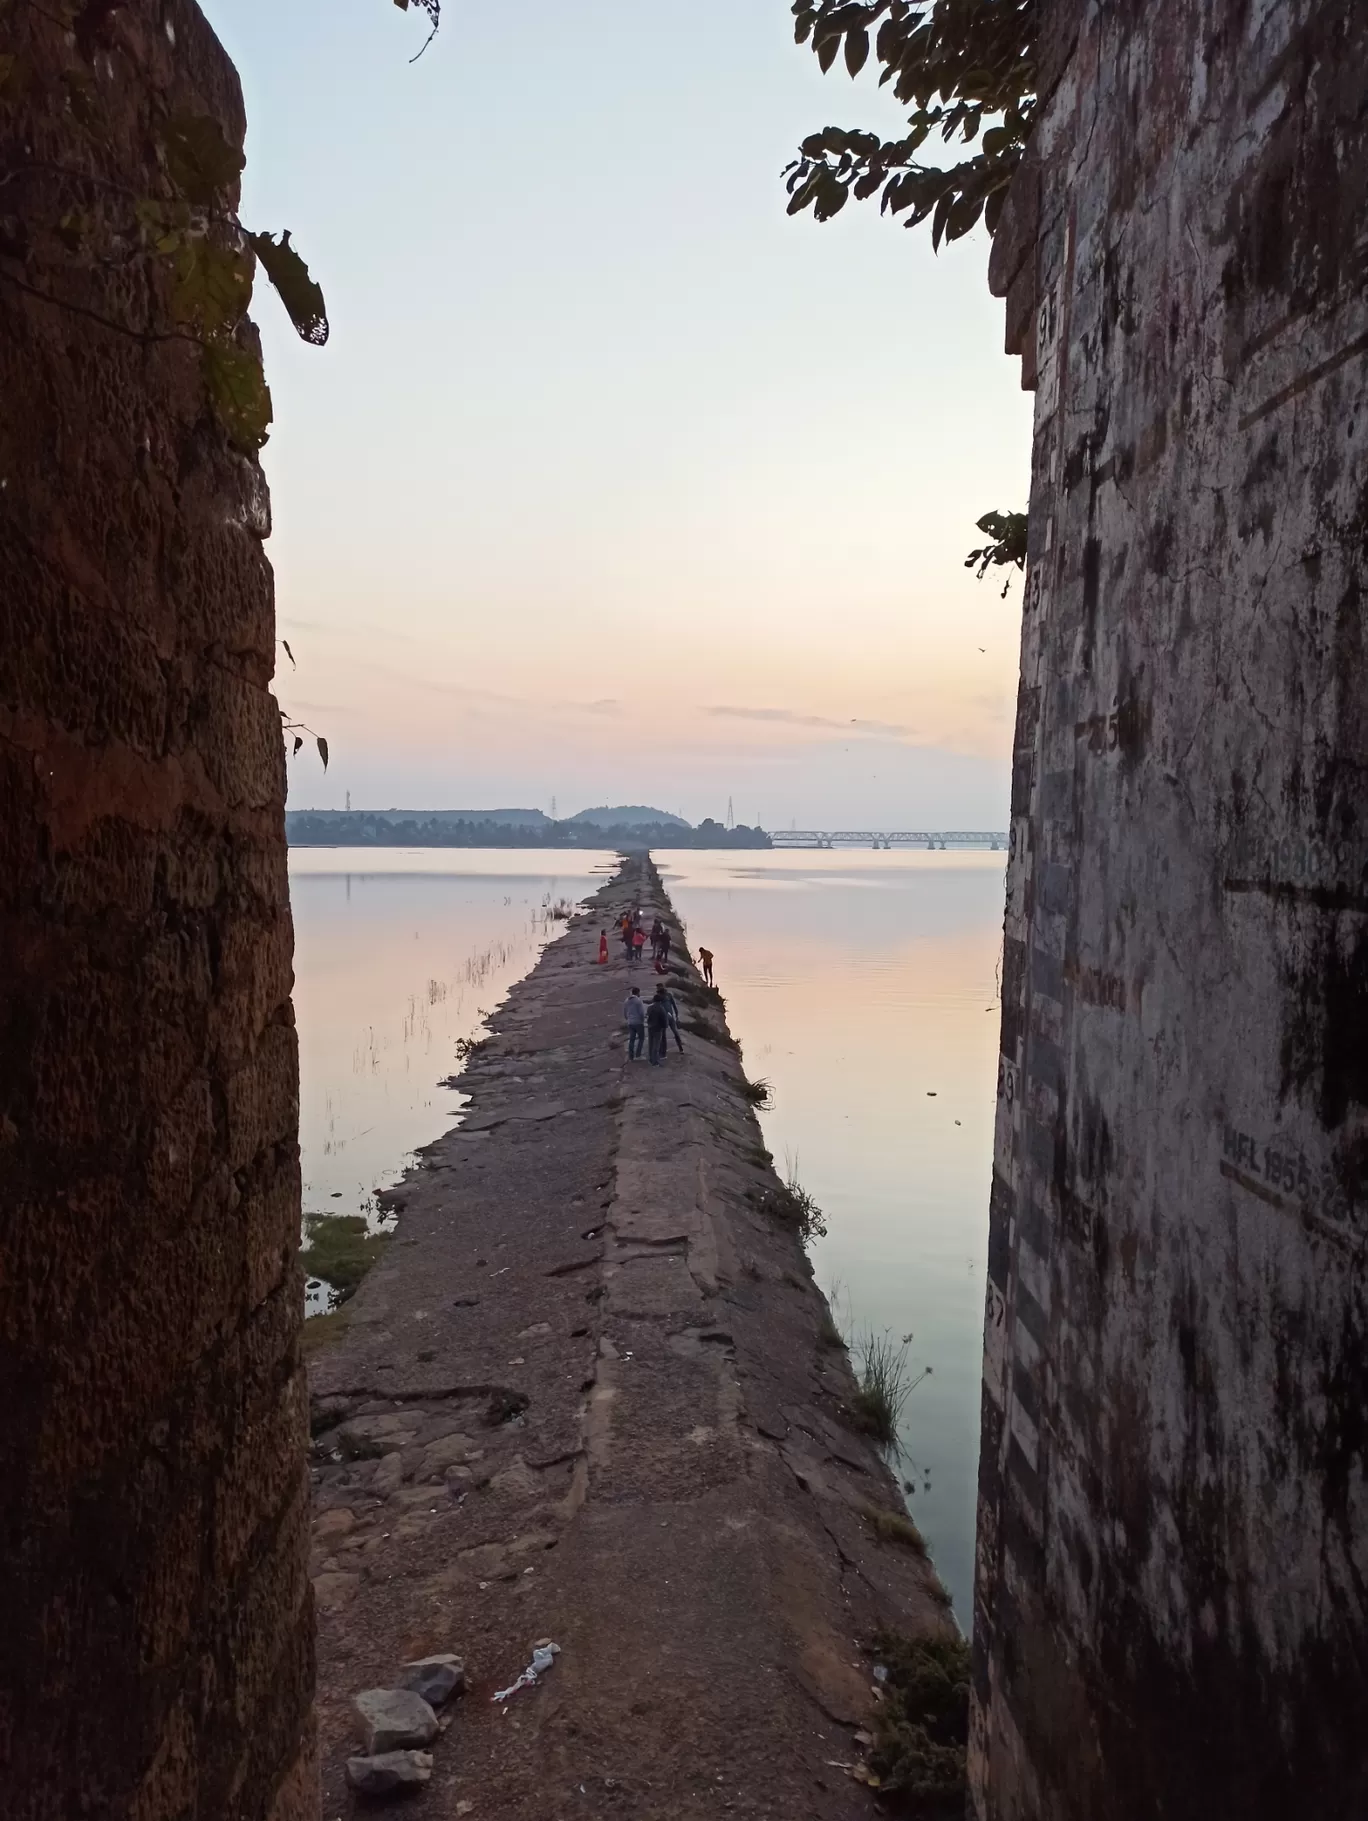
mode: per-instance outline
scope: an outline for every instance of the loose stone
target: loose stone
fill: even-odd
[[[421,1786],[431,1780],[433,1761],[431,1753],[415,1750],[395,1750],[372,1755],[349,1757],[346,1763],[346,1778],[349,1786],[359,1794],[375,1800],[397,1795]]]
[[[455,1695],[465,1691],[465,1673],[463,1661],[457,1656],[450,1654],[437,1654],[407,1663],[403,1667],[402,1687],[415,1693],[435,1709],[443,1705]]]
[[[354,1705],[366,1728],[367,1754],[385,1754],[407,1747],[428,1745],[440,1729],[433,1709],[420,1695],[407,1688],[377,1689],[365,1690],[355,1697]]]

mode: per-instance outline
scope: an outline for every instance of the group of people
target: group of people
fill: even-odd
[[[657,984],[651,1000],[643,1000],[640,987],[632,986],[624,1005],[623,1014],[628,1033],[628,1061],[638,1060],[645,1049],[651,1066],[659,1065],[666,1059],[668,1038],[672,1032],[680,1054],[683,1050],[678,1004],[663,981]],[[616,926],[628,967],[638,967],[649,939],[656,973],[666,975],[672,942],[671,930],[657,915],[647,933],[639,904],[624,912]],[[713,986],[713,955],[707,948],[699,948],[699,964],[707,985]],[[604,929],[600,935],[598,961],[605,966],[609,958],[609,933]]]
[[[624,1004],[624,1017],[628,1032],[628,1061],[639,1059],[645,1039],[649,1063],[653,1066],[662,1064],[666,1058],[668,1036],[672,1031],[679,1052],[683,1050],[677,1002],[664,984],[659,983],[650,1001],[643,1001],[639,987],[632,987]]]
[[[617,928],[628,967],[639,965],[648,939],[651,945],[655,971],[662,975],[667,972],[672,938],[671,931],[658,916],[654,920],[648,935],[643,926],[640,906],[634,906],[630,912],[625,912],[618,922]],[[599,959],[600,965],[608,962],[608,933],[603,931],[600,938]]]

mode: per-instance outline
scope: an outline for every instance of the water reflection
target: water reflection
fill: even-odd
[[[516,851],[295,848],[290,853],[291,898],[296,934],[295,1005],[300,1043],[300,1123],[304,1213],[362,1214],[373,1228],[380,1224],[374,1192],[397,1181],[418,1148],[450,1128],[465,1097],[443,1085],[459,1070],[457,1044],[472,1037],[560,926],[551,913],[587,895],[615,865],[613,857],[586,852],[563,857]],[[326,1291],[314,1284],[309,1294],[311,1312],[326,1306]]]
[[[907,1356],[912,1377],[931,1369],[911,1393],[902,1422],[900,1470],[908,1500],[967,1630],[970,1621],[987,1223],[995,1098],[1004,854],[834,851],[734,855],[685,853],[656,855],[693,947],[711,948],[731,1028],[743,1044],[748,1072],[773,1083],[776,1104],[761,1120],[780,1168],[788,1157],[826,1214],[829,1234],[813,1248],[819,1282],[836,1293],[845,1328],[914,1336]]]
[[[750,1074],[771,1080],[777,1100],[762,1122],[781,1170],[788,1157],[825,1212],[830,1230],[813,1251],[817,1273],[849,1329],[913,1335],[907,1363],[918,1382],[905,1411],[899,1474],[965,1627],[970,1615],[987,1220],[998,1032],[997,986],[1005,856],[988,853],[778,851],[764,854],[657,853],[693,948],[707,943]],[[414,1150],[450,1127],[462,1098],[441,1084],[457,1069],[457,1042],[471,1038],[554,930],[546,918],[557,897],[583,898],[615,864],[611,856],[571,854],[552,872],[545,853],[486,850],[293,850],[291,855],[301,1066],[301,1141],[306,1211],[375,1214],[374,1191],[397,1180]]]

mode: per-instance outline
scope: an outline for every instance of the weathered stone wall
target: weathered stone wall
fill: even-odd
[[[305,1392],[296,1354],[299,1321],[297,1095],[279,723],[270,691],[275,638],[264,485],[257,464],[233,453],[209,410],[197,351],[166,318],[163,282],[126,246],[135,201],[160,194],[155,122],[173,111],[212,113],[239,144],[245,127],[236,76],[192,0],[67,8],[58,1],[0,12],[0,1410],[0,1808],[13,1821],[183,1817],[292,1821],[318,1810],[309,1720],[314,1648],[306,1562]]]
[[[1330,1821],[1368,1813],[1368,1270],[1368,668],[1364,614],[1368,537],[1368,9],[1352,0],[1167,0],[1164,5],[1046,0],[1046,111],[994,256],[993,280],[1037,398],[1006,926],[1001,1063],[987,1309],[971,1777],[979,1821],[1229,1817]]]

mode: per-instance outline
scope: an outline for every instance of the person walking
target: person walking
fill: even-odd
[[[640,963],[646,940],[644,931],[638,926],[632,934],[632,942],[634,963]]]
[[[628,1032],[628,1061],[639,1059],[644,1042],[646,1025],[646,1008],[640,996],[640,989],[633,986],[624,1004],[623,1013]]]
[[[668,1024],[668,1015],[664,1000],[664,986],[658,986],[652,1000],[647,1004],[645,1013],[648,1044],[648,1061],[653,1066],[657,1066],[664,1061]]]
[[[663,925],[658,915],[654,920],[650,932],[650,939],[653,950],[653,955],[658,958],[659,947]]]
[[[668,1030],[673,1033],[678,1050],[681,1054],[683,1049],[678,1006],[675,997],[667,988],[657,988],[658,993],[663,990]]]
[[[711,951],[701,946],[698,952],[704,980],[709,987],[713,987],[713,955]]]
[[[601,930],[598,958],[599,966],[608,963],[609,955],[607,933]]]
[[[662,967],[668,966],[671,943],[671,932],[667,926],[662,925],[658,948],[659,959]]]

